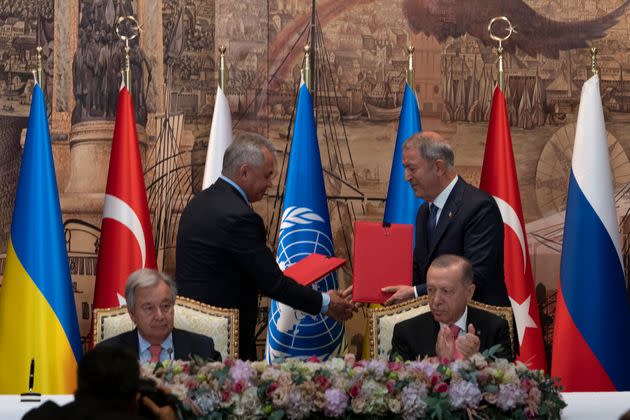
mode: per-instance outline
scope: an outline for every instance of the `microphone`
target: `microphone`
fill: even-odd
[[[28,381],[28,392],[21,394],[21,402],[39,402],[41,399],[41,394],[39,393],[32,392],[34,384],[35,362],[34,358],[31,358]]]
[[[170,347],[166,349],[168,354],[169,360],[173,360],[173,355],[174,351],[172,347]]]

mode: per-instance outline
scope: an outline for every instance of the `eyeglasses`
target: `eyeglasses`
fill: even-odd
[[[158,307],[160,312],[160,313],[164,315],[168,314],[172,311],[174,306],[172,302],[165,302],[158,305],[148,304],[140,306],[140,310],[146,315],[149,316],[153,316],[157,313]]]

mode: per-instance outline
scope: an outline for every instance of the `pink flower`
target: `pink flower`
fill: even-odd
[[[221,391],[221,397],[223,402],[230,400],[231,396],[231,393],[228,391],[225,390]]]
[[[448,384],[447,384],[444,382],[439,382],[434,388],[434,390],[435,392],[444,393],[448,391]]]
[[[387,389],[388,391],[388,393],[392,393],[393,390],[395,385],[395,381],[393,380],[388,380],[386,384]]]
[[[398,362],[389,362],[388,364],[388,368],[393,371],[400,371],[400,370],[403,365],[402,363]]]
[[[234,384],[234,391],[239,394],[241,394],[245,388],[245,385],[241,382],[239,381]]]
[[[356,358],[354,354],[350,353],[349,353],[344,356],[344,361],[348,366],[352,366],[355,364]]]
[[[351,387],[348,392],[349,392],[349,394],[352,398],[356,398],[360,393],[361,389],[361,383],[358,382],[351,386]]]

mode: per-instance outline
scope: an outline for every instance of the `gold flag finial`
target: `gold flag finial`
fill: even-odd
[[[310,47],[307,43],[304,48],[304,50],[303,79],[306,85],[308,90],[310,91],[311,86],[310,85],[310,71],[311,73],[310,64]]]
[[[139,35],[141,28],[134,16],[128,15],[130,16],[119,16],[116,22],[115,29],[116,35],[125,43],[124,52],[125,61],[124,62],[124,66],[121,72],[123,83],[131,93],[130,53],[129,41],[134,39]],[[121,27],[123,22],[130,21],[130,26]],[[123,29],[127,29],[128,33],[122,33]]]
[[[36,64],[37,62],[36,67],[32,72],[36,83],[39,84],[41,89],[43,90],[43,68],[42,55],[43,49],[41,46],[37,46],[36,49]]]
[[[407,48],[408,59],[407,78],[407,83],[413,90],[414,82],[414,77],[413,58],[413,54],[415,50],[415,47],[411,45],[410,44]]]
[[[597,56],[598,50],[595,46],[590,49],[591,55],[591,71],[593,76],[599,74],[599,68],[597,62]]]
[[[225,56],[226,48],[223,44],[219,47],[220,57],[219,79],[219,84],[222,90],[225,91],[226,78],[225,63]]]
[[[497,52],[499,60],[499,87],[503,90],[504,85],[503,81],[504,73],[504,55],[503,57],[504,50],[502,46],[502,43],[508,40],[512,34],[516,32],[515,29],[507,17],[503,16],[496,16],[489,21],[488,28],[490,38],[498,42]],[[501,21],[507,23],[507,34],[501,37],[497,35],[493,32],[492,28],[495,23]]]

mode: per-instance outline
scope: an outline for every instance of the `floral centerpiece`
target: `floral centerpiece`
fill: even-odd
[[[559,419],[561,410],[566,405],[561,397],[559,385],[542,371],[529,369],[522,364],[478,354],[466,361],[431,358],[409,362],[389,362],[385,360],[355,360],[353,355],[322,362],[314,358],[307,361],[291,360],[271,366],[264,362],[246,362],[239,360],[227,360],[223,363],[207,362],[197,359],[190,361],[168,361],[163,364],[147,364],[142,367],[143,375],[153,379],[168,389],[182,401],[185,416],[213,419],[228,418],[261,418],[280,419],[327,418],[436,418],[440,419],[471,418],[489,419],[504,418],[517,419],[542,418]]]

